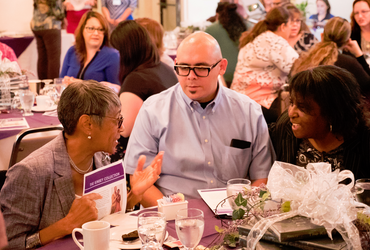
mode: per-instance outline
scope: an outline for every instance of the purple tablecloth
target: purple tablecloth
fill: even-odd
[[[23,37],[2,37],[0,38],[0,42],[1,42],[7,45],[13,49],[17,57],[18,58],[29,45],[32,41],[35,38],[32,36],[25,36]]]
[[[25,117],[30,127],[31,128],[35,128],[54,125],[59,125],[60,123],[57,117],[45,116],[41,113],[34,113],[34,115],[32,116],[27,116]],[[0,131],[0,139],[3,139],[17,134],[23,129],[18,129],[14,130]],[[14,113],[6,114],[0,113],[0,119],[14,118],[19,117],[23,117],[21,113]]]
[[[206,246],[213,241],[218,234],[215,230],[215,226],[221,226],[221,221],[215,218],[213,213],[205,203],[202,199],[195,199],[193,200],[189,200],[188,207],[191,208],[197,208],[201,209],[204,213],[205,225],[203,236],[201,240],[200,244]],[[72,250],[80,250],[74,242],[70,235],[55,241],[39,249],[46,250],[63,250],[67,249]],[[176,233],[175,224],[174,220],[167,223],[167,230],[172,237],[178,238]]]

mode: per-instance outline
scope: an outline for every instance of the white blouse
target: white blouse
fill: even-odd
[[[270,31],[266,31],[242,48],[239,52],[238,59],[231,88],[232,89],[240,93],[247,95],[261,105],[269,109],[274,100],[278,95],[278,91],[283,84],[287,81],[287,77],[295,60],[300,56],[297,53],[284,38]]]

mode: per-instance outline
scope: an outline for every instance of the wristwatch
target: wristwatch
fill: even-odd
[[[39,232],[37,232],[31,235],[27,236],[26,241],[26,249],[34,249],[42,246],[42,244],[40,240]]]

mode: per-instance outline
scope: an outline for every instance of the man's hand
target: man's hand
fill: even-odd
[[[161,168],[164,151],[160,151],[149,166],[143,170],[143,167],[145,163],[146,159],[146,157],[142,155],[139,158],[137,167],[134,173],[131,177],[130,181],[131,185],[131,190],[134,195],[139,196],[141,195],[157,181],[161,172]]]

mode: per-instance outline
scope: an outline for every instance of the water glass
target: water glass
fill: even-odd
[[[33,92],[29,90],[24,90],[19,92],[19,96],[22,107],[24,111],[23,116],[31,116],[34,114],[31,112],[32,106],[33,108],[35,96]]]
[[[365,179],[360,179],[356,180],[355,186],[356,192],[356,201],[364,203],[370,206],[370,179],[368,178],[363,178]]]
[[[193,250],[199,243],[202,237],[204,230],[204,214],[202,210],[193,208],[185,208],[178,211],[176,216],[175,223],[177,235],[183,246],[187,249]]]
[[[244,191],[246,189],[244,188],[249,188],[251,184],[251,181],[247,179],[239,178],[234,178],[236,179],[232,179],[227,182],[227,197],[231,197],[229,198],[228,199],[229,203],[232,209],[235,210],[239,209],[239,207],[235,204],[235,200],[237,196],[239,193]]]
[[[138,218],[138,231],[139,237],[142,243],[142,250],[163,250],[162,247],[166,232],[166,225],[165,214],[158,212],[145,212],[140,214]]]

